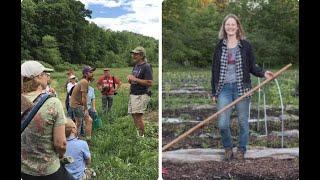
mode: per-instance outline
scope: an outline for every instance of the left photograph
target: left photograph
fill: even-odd
[[[158,103],[159,42],[161,27],[160,20],[161,0],[122,0],[118,1],[108,0],[21,0],[21,179],[28,179],[139,179],[158,179],[158,138],[159,108]]]

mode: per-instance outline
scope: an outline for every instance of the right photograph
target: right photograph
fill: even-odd
[[[164,0],[162,6],[162,176],[164,180],[175,179],[299,179],[299,1],[249,0]]]

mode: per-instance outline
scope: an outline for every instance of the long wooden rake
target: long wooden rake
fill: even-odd
[[[173,145],[185,138],[192,133],[198,129],[209,123],[209,121],[213,120],[214,119],[220,114],[226,110],[233,106],[240,101],[251,94],[252,94],[264,85],[269,82],[273,80],[278,76],[289,68],[289,67],[293,65],[290,63],[275,73],[274,72],[274,76],[265,80],[259,85],[253,88],[248,92],[243,95],[223,108],[207,118],[203,121],[190,129],[172,141],[164,146],[162,149],[162,151],[164,151],[171,147]]]

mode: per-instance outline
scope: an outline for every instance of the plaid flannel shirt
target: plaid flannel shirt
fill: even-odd
[[[243,84],[243,67],[242,69],[243,63],[241,54],[240,49],[242,46],[240,42],[240,40],[237,45],[240,48],[237,48],[236,55],[236,78],[237,82],[238,95],[241,96],[251,90],[249,89],[251,88],[245,88]],[[227,40],[225,39],[224,38],[223,42],[221,59],[219,60],[221,61],[220,70],[219,80],[217,90],[215,96],[217,97],[221,91],[224,85],[224,81],[226,76],[227,70],[227,51],[228,53],[227,44]],[[246,97],[248,98],[252,97],[250,96],[252,95],[248,96]]]

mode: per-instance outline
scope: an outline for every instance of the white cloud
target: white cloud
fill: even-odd
[[[124,6],[130,13],[114,18],[107,18],[99,17],[91,19],[87,18],[87,20],[93,22],[99,26],[106,29],[110,29],[116,31],[121,31],[125,30],[152,37],[159,39],[161,35],[160,32],[161,25],[160,24],[160,20],[161,0],[134,0],[130,1],[119,1],[116,3],[120,3],[120,6]],[[80,0],[81,2],[85,1],[89,4],[95,0]],[[103,3],[100,0],[99,3]]]
[[[86,8],[88,8],[89,4],[95,4],[99,5],[99,4],[109,8],[118,7],[122,5],[123,3],[123,1],[109,0],[78,0],[80,1],[84,4]]]

